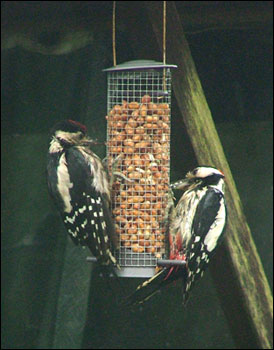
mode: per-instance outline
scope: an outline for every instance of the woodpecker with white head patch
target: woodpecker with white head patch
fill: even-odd
[[[185,253],[187,264],[187,277],[183,285],[183,299],[184,303],[187,301],[190,290],[196,282],[202,276],[221,241],[225,229],[227,213],[226,205],[224,195],[224,174],[215,168],[204,166],[196,168],[187,174],[185,179],[170,186],[173,189],[185,190],[176,207],[176,213],[170,229],[171,235],[176,237],[175,242],[178,249],[182,249]]]
[[[57,123],[52,129],[50,145],[48,154],[47,175],[49,191],[55,202],[63,220],[65,226],[71,238],[75,244],[80,244],[88,247],[99,263],[106,265],[110,264],[117,265],[116,260],[111,251],[111,247],[117,250],[117,239],[110,211],[110,188],[108,175],[105,170],[99,157],[91,151],[90,146],[94,142],[86,136],[87,128],[78,122],[70,120],[66,120]]]
[[[224,193],[224,177],[223,173],[214,168],[206,166],[201,166],[188,173],[184,179],[171,185],[171,189],[178,189],[184,191],[172,214],[171,222],[169,226],[169,259],[174,260],[184,260],[187,264],[183,266],[174,265],[170,267],[165,267],[153,277],[137,287],[136,291],[128,298],[128,303],[133,304],[140,303],[146,300],[158,290],[163,287],[178,279],[182,280],[183,303],[185,304],[188,298],[189,293],[195,283],[204,273],[212,256],[218,247],[224,232],[227,214]]]

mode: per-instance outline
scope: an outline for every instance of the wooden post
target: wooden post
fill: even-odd
[[[173,76],[173,85],[174,93],[195,153],[197,160],[199,164],[211,165],[221,169],[226,175],[226,196],[228,207],[228,224],[225,243],[215,260],[211,265],[211,271],[216,282],[217,289],[236,344],[240,348],[269,349],[273,347],[272,342],[273,308],[271,291],[267,280],[248,225],[244,216],[241,202],[209,109],[191,54],[188,44],[185,38],[180,19],[174,2],[170,0],[167,4],[167,53],[168,61],[179,66]],[[159,45],[162,50],[162,1],[144,1],[145,5]]]

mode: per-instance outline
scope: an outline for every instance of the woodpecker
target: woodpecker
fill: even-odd
[[[87,246],[100,264],[105,265],[114,265],[118,267],[116,259],[111,250],[112,248],[117,249],[117,240],[110,210],[110,187],[109,178],[100,159],[89,147],[95,142],[87,137],[87,128],[80,123],[72,120],[64,120],[56,124],[51,131],[51,137],[48,154],[47,171],[48,189],[61,215],[64,224],[70,237],[75,244],[79,244],[83,246]]]
[[[224,174],[220,171],[212,167],[206,166],[200,166],[187,173],[184,179],[170,185],[171,190],[177,189],[184,191],[171,215],[169,229],[169,260],[183,260],[186,264],[169,266],[163,268],[151,278],[138,286],[134,293],[127,298],[126,303],[131,305],[141,303],[147,300],[160,289],[174,281],[181,280],[182,284],[182,294],[183,304],[186,304],[190,291],[195,284],[202,276],[222,239],[225,228],[227,212],[224,194]]]

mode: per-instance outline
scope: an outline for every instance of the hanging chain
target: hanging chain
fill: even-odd
[[[166,64],[166,1],[163,1],[163,63]]]
[[[113,54],[113,65],[116,66],[116,18],[116,1],[113,1],[113,18],[112,16],[113,21],[112,34]],[[165,66],[166,62],[166,1],[163,1],[163,63]],[[163,74],[163,88],[165,92],[166,90],[166,70],[164,67]]]
[[[115,26],[116,18],[116,1],[113,1],[113,18],[112,16],[113,21],[112,36],[113,52],[113,65],[116,66],[116,36],[115,38],[116,34],[116,29],[115,31],[116,24]]]
[[[166,1],[163,1],[163,64],[166,65]],[[166,91],[166,68],[164,68],[163,71],[163,90]]]

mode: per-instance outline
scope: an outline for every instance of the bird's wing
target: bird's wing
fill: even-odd
[[[215,253],[215,248],[218,246],[219,242],[223,236],[226,220],[226,207],[223,193],[218,190],[213,188],[209,188],[199,202],[196,209],[192,224],[191,233],[191,238],[186,248],[186,252],[189,271],[191,271],[188,276],[188,280],[185,287],[187,291],[193,283],[201,277],[206,268],[211,256]]]
[[[71,198],[70,202],[73,208],[70,213],[64,212],[63,214],[63,218],[68,231],[73,240],[77,240],[80,244],[88,246],[94,255],[99,259],[103,259],[109,257],[110,249],[110,241],[109,237],[110,231],[114,231],[110,213],[108,206],[107,199],[104,194],[99,192],[94,186],[93,182],[94,174],[96,170],[96,164],[87,163],[77,147],[70,147],[65,153],[66,162],[74,165],[75,171],[70,176],[70,191],[69,191]]]

